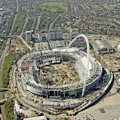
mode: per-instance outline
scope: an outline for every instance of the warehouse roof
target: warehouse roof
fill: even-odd
[[[65,41],[63,40],[61,41],[51,41],[49,42],[51,49],[63,47],[67,46],[65,45]]]
[[[93,47],[98,50],[109,49],[114,49],[112,47],[107,41],[103,40],[96,40],[96,41],[92,43]]]

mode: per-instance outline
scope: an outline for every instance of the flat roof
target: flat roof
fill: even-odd
[[[111,45],[105,40],[97,40],[92,43],[93,47],[97,49],[97,50],[108,49],[113,49]]]
[[[63,40],[59,41],[51,41],[49,42],[51,49],[62,47],[66,47],[65,42],[66,41]]]

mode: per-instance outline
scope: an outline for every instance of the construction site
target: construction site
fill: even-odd
[[[50,50],[34,51],[26,54],[21,57],[17,63],[16,74],[15,73],[16,86],[17,90],[21,95],[17,96],[17,97],[22,104],[26,106],[26,105],[31,107],[37,110],[38,111],[43,111],[52,114],[60,114],[63,112],[70,115],[80,111],[84,109],[91,104],[92,104],[97,100],[101,98],[102,96],[106,91],[110,85],[113,79],[113,76],[111,72],[106,68],[101,65],[95,58],[90,55],[89,50],[89,44],[87,40],[87,53],[75,47],[71,47],[72,43],[76,41],[77,37],[82,37],[86,39],[87,39],[84,35],[80,35],[75,38],[66,48],[58,48]]]
[[[71,96],[76,95],[80,93],[82,93],[82,86],[83,86],[86,67],[86,63],[89,62],[89,75],[86,81],[86,84],[88,84],[88,87],[86,87],[86,91],[88,89],[92,89],[95,85],[98,80],[99,80],[102,73],[102,69],[101,65],[97,62],[92,58],[92,56],[90,61],[88,61],[84,52],[79,52],[79,48],[77,51],[77,49],[69,48],[68,50],[64,49],[61,50],[57,49],[54,51],[43,51],[42,53],[40,52],[34,52],[30,54],[23,56],[19,63],[19,71],[22,72],[22,80],[24,87],[25,87],[36,94],[48,97],[63,97],[63,91],[65,94],[65,96]],[[78,55],[77,53],[78,50]],[[92,79],[90,78],[93,77]],[[36,90],[37,92],[34,91]],[[78,63],[79,61],[79,65]],[[81,66],[80,64],[81,62]]]

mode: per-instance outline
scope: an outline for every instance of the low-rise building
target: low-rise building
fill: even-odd
[[[105,40],[97,40],[91,43],[93,47],[98,54],[107,54],[115,52],[114,48],[112,48],[112,46]]]
[[[49,44],[51,49],[58,48],[62,48],[66,47],[66,43],[65,40],[61,40],[59,41],[50,41]]]

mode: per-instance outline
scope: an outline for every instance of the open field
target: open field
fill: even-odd
[[[9,35],[10,29],[11,31],[12,24],[14,20],[14,16],[15,18],[14,14],[12,15],[10,16],[12,17],[8,17],[7,22],[8,20],[8,24],[5,28],[6,32],[6,35]]]
[[[14,116],[14,104],[13,100],[10,100],[6,102],[5,105],[5,109],[7,117],[9,120],[14,120],[15,119]]]
[[[55,12],[60,11],[68,11],[68,3],[60,2],[42,2],[44,3],[40,4],[40,6],[39,6],[42,10],[47,11]]]
[[[17,16],[13,30],[13,34],[19,30],[23,25],[25,21],[26,16],[24,16],[26,15],[22,13],[18,13]]]
[[[3,88],[7,88],[9,80],[8,82],[8,76],[9,70],[14,59],[14,57],[12,53],[10,53],[6,56],[5,60],[3,70],[2,78],[3,84],[2,83]]]

